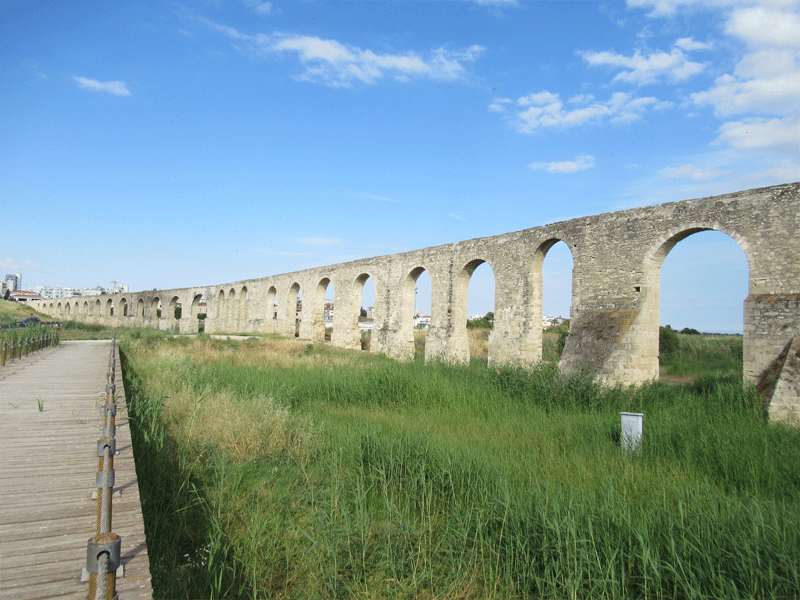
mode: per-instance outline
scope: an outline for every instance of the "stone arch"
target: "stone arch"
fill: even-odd
[[[217,297],[216,318],[215,331],[225,331],[226,325],[226,304],[225,291],[221,289]]]
[[[106,301],[106,308],[105,315],[106,319],[109,319],[114,316],[114,307],[113,298],[108,298]]]
[[[122,297],[120,300],[120,317],[127,317],[128,315],[128,303],[126,298]]]
[[[287,293],[284,308],[285,328],[284,335],[291,337],[299,337],[303,313],[302,296],[302,290],[299,282],[294,282]]]
[[[482,258],[476,258],[467,262],[462,268],[456,277],[454,284],[454,294],[452,310],[452,332],[450,348],[450,355],[454,361],[466,363],[470,361],[469,334],[467,330],[467,322],[470,317],[468,313],[469,293],[470,284],[473,274],[481,265],[486,264],[494,276],[494,269],[489,261]],[[492,304],[494,312],[495,298]],[[489,360],[493,359],[490,353]]]
[[[237,294],[235,288],[231,287],[228,292],[227,299],[225,317],[227,329],[231,332],[234,333],[238,331],[238,320],[237,320],[240,298]]]
[[[190,313],[190,321],[189,325],[192,332],[201,332],[205,331],[205,313],[201,312],[202,308],[202,304],[206,302],[205,296],[201,294],[195,294],[192,301]],[[208,310],[207,303],[205,309]],[[201,319],[201,314],[204,317]]]
[[[325,341],[326,337],[326,327],[333,327],[333,322],[326,323],[325,316],[325,311],[326,295],[332,283],[330,277],[323,277],[318,283],[312,298],[303,303],[303,313],[305,317],[306,327],[304,332],[307,337],[313,341],[320,342]]]
[[[554,236],[546,239],[538,245],[533,255],[531,270],[531,300],[528,309],[528,318],[526,319],[529,329],[527,333],[532,346],[532,356],[535,361],[543,360],[543,325],[544,283],[543,266],[548,253],[558,242],[563,242],[569,250],[575,265],[575,246],[570,240],[560,236]],[[578,292],[573,280],[573,272],[570,271],[571,299],[571,307],[576,305]]]
[[[237,318],[238,330],[247,332],[248,328],[247,321],[248,323],[249,310],[250,296],[248,287],[245,284],[241,289],[238,295],[239,299],[239,308]]]
[[[136,313],[137,321],[139,324],[143,325],[145,321],[145,304],[144,299],[140,297],[138,300],[137,305]]]
[[[180,320],[182,316],[182,305],[179,296],[175,295],[170,299],[166,315],[167,321],[170,325],[172,330],[177,334],[180,330]]]
[[[416,285],[419,278],[424,272],[429,271],[424,267],[418,266],[411,269],[402,282],[400,292],[399,337],[399,347],[392,349],[392,354],[400,358],[413,358],[415,354],[414,325],[416,300]],[[431,286],[434,286],[433,278],[431,278]]]
[[[103,317],[102,308],[102,303],[100,299],[98,298],[95,302],[95,310],[94,310],[96,318],[99,319]]]
[[[266,306],[266,327],[267,331],[273,333],[277,332],[278,314],[278,303],[277,290],[275,286],[271,285],[267,291]]]
[[[92,313],[93,303],[91,303],[87,300],[85,300],[83,304],[83,315],[88,318],[88,317],[92,316]]]
[[[370,326],[374,325],[374,313],[370,314],[369,306],[364,310],[367,314],[362,316],[364,294],[367,283],[371,281],[374,289],[374,279],[369,273],[365,272],[357,276],[351,287],[352,291],[352,297],[350,305],[347,309],[347,314],[341,313],[337,318],[341,317],[340,323],[350,333],[345,347],[367,350],[375,350],[372,346],[372,331]],[[362,330],[362,323],[368,324]],[[374,310],[374,303],[371,308]]]
[[[640,366],[643,372],[643,379],[657,379],[659,375],[659,327],[661,304],[660,282],[662,265],[670,252],[678,243],[694,234],[705,231],[718,231],[725,234],[734,240],[742,251],[748,263],[748,289],[751,289],[752,274],[749,242],[737,232],[723,226],[716,222],[710,223],[694,222],[670,229],[656,239],[645,254],[642,267],[641,284],[634,286],[634,292],[639,298],[641,308],[639,317],[634,325],[639,348]],[[748,343],[746,330],[744,344]]]
[[[156,296],[152,298],[150,305],[150,314],[151,316],[150,321],[156,325],[156,328],[161,329],[161,320],[163,316],[162,304],[160,296]]]

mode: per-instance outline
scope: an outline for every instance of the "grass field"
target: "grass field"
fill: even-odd
[[[124,338],[121,348],[156,598],[800,598],[800,437],[797,430],[765,422],[759,397],[734,374],[704,375],[691,385],[649,384],[637,388],[599,387],[586,376],[563,377],[548,363],[530,369],[488,368],[479,359],[466,366],[395,362],[380,356],[273,337],[243,341],[166,338],[154,331],[137,331]],[[620,451],[619,411],[645,414],[643,444],[633,456]]]

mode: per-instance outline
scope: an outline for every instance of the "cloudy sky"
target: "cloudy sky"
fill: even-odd
[[[116,280],[136,290],[222,283],[509,232],[582,216],[800,180],[800,3],[796,1],[634,0],[623,2],[422,1],[28,2],[5,0],[0,13],[0,259],[3,273],[22,272],[24,285],[105,286]],[[711,232],[689,237],[670,253],[662,269],[662,323],[718,331],[742,331],[742,302],[747,293],[747,262],[735,241]],[[571,256],[562,243],[546,259],[545,313],[568,316]],[[486,265],[477,271],[470,289],[470,314],[492,310],[493,273]],[[425,284],[421,282],[420,305],[425,308]]]

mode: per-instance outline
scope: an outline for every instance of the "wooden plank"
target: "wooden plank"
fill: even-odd
[[[103,423],[102,405],[106,399],[105,389],[109,342],[65,342],[59,347],[42,351],[0,368],[0,599],[85,598],[89,585],[78,580],[85,561],[87,540],[95,533],[97,503],[92,500],[98,461],[96,450]],[[112,531],[122,537],[121,559],[126,575],[118,580],[117,589],[122,600],[152,598],[148,558],[120,369],[117,360],[117,446],[121,451],[114,459],[116,487],[123,494],[113,498]]]

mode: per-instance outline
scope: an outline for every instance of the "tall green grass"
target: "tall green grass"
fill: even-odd
[[[661,327],[660,332],[660,362],[664,373],[669,375],[686,376],[708,375],[721,372],[742,375],[743,355],[743,337],[739,335],[702,335],[678,333],[668,328]]]
[[[127,339],[121,348],[156,597],[185,598],[800,598],[800,436],[796,430],[765,422],[759,397],[735,376],[708,376],[686,387],[655,383],[632,389],[598,386],[586,375],[563,377],[549,364],[527,369],[396,362],[359,352],[342,353],[318,346],[298,345],[291,364],[259,354],[270,341],[213,341]],[[633,456],[620,452],[619,411],[644,412],[644,442]]]

